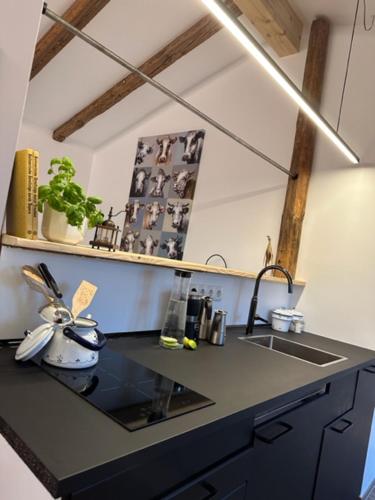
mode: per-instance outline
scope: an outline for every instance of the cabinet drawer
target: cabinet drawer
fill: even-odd
[[[295,399],[291,399],[282,405],[271,407],[255,416],[254,424],[257,428],[267,422],[274,420],[290,413],[296,411],[300,408],[309,406],[313,413],[315,407],[319,410],[320,416],[326,423],[333,420],[347,411],[352,409],[353,405],[357,381],[357,373],[353,373],[329,383],[320,385],[304,394],[300,397]]]
[[[215,480],[211,479],[211,482],[207,481],[203,481],[191,487],[184,491],[168,497],[164,497],[165,500],[206,500],[210,499],[221,500],[245,500],[247,497],[247,481],[244,481],[239,484],[236,483],[232,485],[218,485]]]
[[[249,449],[240,453],[211,470],[168,494],[161,497],[164,500],[206,500],[210,499],[221,500],[246,500],[248,491],[248,477],[250,473],[252,451]]]
[[[204,436],[196,437],[194,432],[184,445],[176,446],[170,446],[156,458],[151,459],[143,464],[104,482],[94,486],[88,490],[82,491],[72,496],[72,500],[102,500],[106,498],[113,500],[121,500],[128,499],[145,500],[165,498],[166,494],[176,494],[181,490],[180,485],[188,496],[189,484],[192,489],[191,498],[208,498],[221,499],[226,497],[215,496],[214,490],[224,491],[229,495],[232,483],[229,484],[229,490],[223,487],[221,482],[223,478],[214,476],[215,471],[222,470],[223,465],[215,464],[230,464],[235,456],[245,453],[240,450],[250,449],[252,430],[252,423],[248,417],[223,427],[219,430],[209,432],[209,428]],[[240,499],[241,489],[243,482],[239,481],[236,471],[233,467],[232,477],[237,478],[233,485],[233,495],[226,498],[233,500]],[[207,484],[202,485],[201,482],[212,473],[211,480],[215,482],[212,489],[207,490]],[[181,499],[191,497],[182,495]],[[202,474],[207,470],[207,474]]]

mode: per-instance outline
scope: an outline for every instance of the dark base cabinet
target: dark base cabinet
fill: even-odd
[[[338,499],[343,500],[351,500],[359,498],[365,464],[367,449],[375,403],[375,365],[359,372],[354,408],[326,427],[324,431],[322,447],[314,500]]]
[[[293,393],[278,407],[268,406],[263,412],[196,439],[192,438],[185,445],[167,451],[160,457],[82,492],[68,496],[69,500],[159,500],[353,500],[358,499],[361,485],[375,401],[375,364],[356,373],[352,373],[337,380],[313,387],[302,396],[293,398]]]
[[[168,498],[179,500],[213,498],[218,499],[227,498],[231,500],[246,498],[247,484],[246,472],[248,468],[252,430],[252,423],[249,416],[213,432],[208,429],[203,437],[194,438],[194,434],[184,445],[170,447],[158,458],[147,462],[142,466],[136,467],[107,481],[101,483],[89,489],[77,493],[67,498],[74,500],[146,500]]]
[[[348,410],[352,406],[355,388],[356,376],[353,374],[342,379],[326,385],[306,397],[291,403],[292,408],[288,411],[288,407],[274,419],[256,427],[254,433],[254,446],[252,459],[251,500],[308,500],[312,498],[321,442],[322,430],[326,423],[337,417],[344,409]]]

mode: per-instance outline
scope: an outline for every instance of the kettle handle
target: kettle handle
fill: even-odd
[[[94,329],[97,335],[98,341],[97,343],[93,343],[84,338],[77,334],[75,331],[68,326],[63,329],[63,334],[68,338],[76,342],[83,347],[93,351],[98,351],[102,349],[106,344],[107,340],[106,336],[96,328]]]

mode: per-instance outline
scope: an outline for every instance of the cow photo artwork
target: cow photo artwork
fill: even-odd
[[[182,259],[184,250],[197,180],[205,133],[205,130],[192,130],[187,132],[139,138],[137,146],[129,198],[125,208],[125,219],[121,242],[120,250],[147,255],[151,255],[178,260]]]

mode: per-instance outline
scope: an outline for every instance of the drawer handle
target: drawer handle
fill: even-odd
[[[333,425],[331,425],[330,429],[334,431],[342,434],[352,426],[354,424],[350,421],[345,419],[341,419],[341,420]]]
[[[268,444],[271,444],[284,435],[292,430],[293,428],[292,426],[283,422],[277,422],[267,426],[260,429],[255,430],[255,436],[260,440]]]
[[[203,499],[206,500],[207,500],[214,497],[217,493],[218,491],[216,488],[206,481],[202,481],[201,486],[207,490],[209,494],[208,496]]]
[[[363,370],[370,373],[375,374],[375,365],[373,365],[368,367],[367,367]]]

